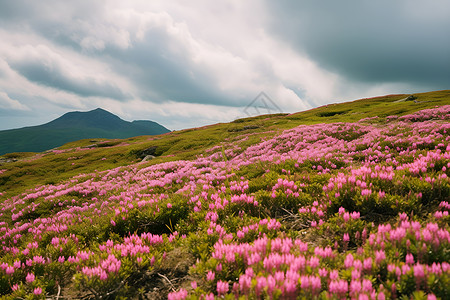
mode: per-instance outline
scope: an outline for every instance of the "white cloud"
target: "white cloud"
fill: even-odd
[[[0,90],[0,109],[11,110],[31,110],[25,105],[24,105],[18,101],[10,98],[5,92],[1,92]]]

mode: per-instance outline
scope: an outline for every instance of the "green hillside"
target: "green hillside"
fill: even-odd
[[[344,122],[355,122],[361,119],[378,117],[370,122],[384,122],[388,116],[394,115],[401,116],[423,109],[450,104],[450,90],[445,90],[424,93],[414,94],[414,100],[405,100],[412,95],[406,94],[390,95],[328,105],[297,113],[268,115],[239,119],[229,123],[221,123],[198,128],[175,131],[154,137],[144,136],[118,140],[102,139],[101,134],[94,140],[90,138],[68,143],[53,151],[33,155],[32,153],[10,153],[3,157],[19,159],[16,163],[4,163],[0,168],[9,170],[0,176],[0,190],[11,196],[38,184],[56,183],[81,173],[89,173],[95,170],[105,170],[134,163],[140,161],[139,152],[150,147],[157,147],[155,157],[148,163],[153,164],[181,159],[186,160],[194,159],[198,155],[202,155],[206,149],[219,145],[223,146],[245,134],[251,134],[243,146],[247,147],[284,130],[292,128],[302,124],[310,124]],[[31,133],[22,139],[35,139],[35,135]],[[86,148],[93,145],[98,146]]]

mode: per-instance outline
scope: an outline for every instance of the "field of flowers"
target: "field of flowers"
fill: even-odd
[[[307,299],[450,299],[450,133],[450,105],[420,111],[403,117],[369,118],[353,123],[301,125],[249,146],[246,142],[252,134],[245,134],[225,141],[192,160],[175,161],[152,165],[145,162],[89,174],[81,174],[58,184],[38,186],[20,195],[3,200],[0,213],[0,293],[6,299],[82,298],[87,299]]]

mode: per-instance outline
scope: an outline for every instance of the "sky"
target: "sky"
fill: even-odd
[[[450,89],[450,1],[446,0],[339,0],[305,1],[272,0],[192,0],[188,1],[130,0],[67,1],[51,0],[0,0],[0,130],[37,125],[48,122],[69,111],[86,111],[101,107],[127,120],[153,120],[173,130],[223,122],[260,113],[297,112],[327,104],[389,94],[412,93]]]

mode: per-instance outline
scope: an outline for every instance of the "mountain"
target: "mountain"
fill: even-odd
[[[156,135],[171,132],[167,128],[153,121],[138,121],[128,122],[109,112],[100,108],[86,112],[70,112],[48,123],[42,125],[9,130],[0,131],[0,155],[15,152],[40,152],[60,146],[68,142],[84,139],[95,138],[126,138],[143,135]]]

